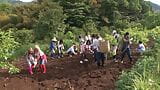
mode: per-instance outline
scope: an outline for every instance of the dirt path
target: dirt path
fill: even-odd
[[[45,74],[38,73],[34,73],[34,75],[30,76],[26,70],[27,65],[25,62],[25,60],[21,60],[18,64],[18,67],[22,68],[22,72],[20,74],[14,75],[9,75],[4,72],[1,72],[0,76],[0,90],[115,90],[115,83],[122,71],[123,70],[125,70],[131,68],[136,61],[138,57],[134,50],[133,50],[132,55],[134,62],[133,64],[128,63],[128,58],[125,58],[125,62],[123,64],[119,63],[115,63],[114,61],[110,60],[106,60],[105,62],[105,66],[100,68],[98,68],[94,62],[92,55],[89,56],[89,62],[82,64],[79,63],[80,57],[78,56],[71,57],[67,57],[57,60],[49,60],[48,64],[47,65],[47,73]],[[131,48],[134,49],[136,48],[134,47]]]

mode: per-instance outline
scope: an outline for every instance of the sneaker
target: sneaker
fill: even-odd
[[[118,60],[115,60],[115,62],[118,62]]]
[[[51,59],[56,59],[53,57],[51,57]]]
[[[80,61],[81,65],[83,62],[84,61]]]
[[[124,63],[122,60],[121,63]]]
[[[87,62],[88,60],[89,59],[85,59],[83,60]]]
[[[72,55],[69,55],[69,57],[72,57]]]

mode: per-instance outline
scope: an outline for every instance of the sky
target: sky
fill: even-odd
[[[25,2],[30,2],[34,0],[32,0],[19,0]]]
[[[160,0],[144,0],[146,1],[150,1],[159,5],[160,5]],[[34,0],[32,0],[20,0],[24,2],[30,2]]]
[[[156,4],[160,5],[160,0],[144,0],[146,1],[150,1]]]

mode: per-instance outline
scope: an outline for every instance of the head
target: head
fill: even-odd
[[[37,45],[35,45],[34,53],[35,52],[39,52],[40,51],[40,47]]]
[[[62,44],[63,44],[63,40],[60,40],[59,43]]]
[[[129,35],[129,32],[126,32],[125,34],[126,36]]]
[[[95,34],[92,34],[91,37],[94,38],[95,38]]]
[[[80,35],[79,38],[82,38]]]
[[[28,53],[32,53],[33,51],[32,47],[31,49],[30,47],[28,50]]]
[[[124,37],[128,37],[129,36],[129,32],[126,32],[124,35]]]
[[[97,33],[95,36],[96,39],[99,39],[99,37]]]
[[[142,41],[139,41],[139,44],[142,44]]]
[[[87,40],[86,45],[91,45],[91,41],[89,40]]]
[[[116,29],[115,31],[114,29],[112,33],[113,35],[117,33]]]

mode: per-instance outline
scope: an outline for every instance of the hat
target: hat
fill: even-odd
[[[55,37],[51,40],[53,41],[57,41],[56,37]]]
[[[116,29],[115,31],[114,29],[112,33],[113,34],[117,33]]]

